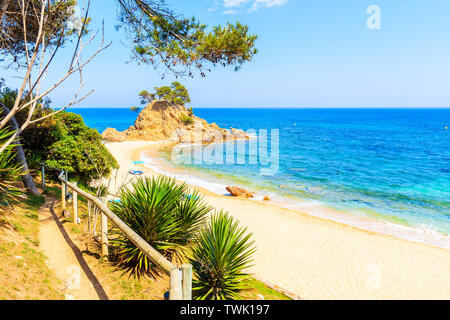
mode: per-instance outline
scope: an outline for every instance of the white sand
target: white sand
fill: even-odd
[[[296,211],[282,208],[266,203],[217,195],[203,189],[199,188],[210,204],[219,209],[227,210],[252,232],[256,243],[255,265],[251,270],[259,279],[279,286],[305,299],[450,299],[450,250],[430,246],[360,229],[329,220],[315,217]],[[127,171],[132,167],[131,162],[139,159],[142,151],[156,149],[158,143],[134,142],[108,143],[107,147],[116,158],[121,166],[120,175],[125,176]],[[152,170],[145,169],[147,175],[153,174]]]

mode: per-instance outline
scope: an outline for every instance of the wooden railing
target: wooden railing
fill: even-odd
[[[67,188],[71,189],[73,193],[73,217],[74,223],[78,223],[78,194],[95,204],[102,213],[101,233],[102,251],[102,256],[108,256],[108,229],[107,225],[108,219],[113,222],[116,227],[131,241],[154,263],[167,273],[170,277],[170,283],[169,300],[192,300],[192,266],[189,264],[184,264],[179,268],[173,264],[152,247],[107,207],[105,203],[101,200],[79,188],[76,183],[69,182],[67,176],[67,172],[61,171],[57,179],[61,182],[61,209],[63,212],[66,208],[66,198]],[[42,164],[42,179],[43,187],[45,187],[45,167],[55,169]]]

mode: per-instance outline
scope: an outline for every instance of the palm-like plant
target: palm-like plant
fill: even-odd
[[[111,210],[147,242],[169,260],[183,260],[188,249],[188,245],[200,228],[207,214],[211,210],[197,194],[186,196],[187,188],[186,184],[177,184],[175,180],[164,176],[150,178],[141,178],[133,181],[130,188],[123,189],[120,194],[120,202],[114,202],[110,204]],[[154,278],[161,274],[161,270],[154,264],[129,240],[118,232],[117,237],[111,240],[111,244],[115,247],[119,265],[132,275],[139,277],[146,275]]]
[[[20,165],[15,160],[15,154],[13,149],[16,145],[9,145],[0,155],[0,213],[8,213],[10,214],[14,212],[14,205],[18,204],[24,196],[23,190],[17,186],[18,178],[19,180],[22,174]],[[0,145],[9,139],[12,133],[6,129],[0,130]]]
[[[180,226],[179,235],[180,243],[187,246],[191,244],[192,240],[194,240],[196,235],[201,229],[204,224],[206,217],[212,210],[212,209],[204,200],[197,191],[191,191],[187,188],[185,188],[184,195],[177,204],[177,208],[175,212],[177,221],[180,221]]]
[[[193,293],[194,299],[201,300],[238,300],[242,299],[239,292],[247,287],[247,282],[249,275],[245,273],[245,269],[251,266],[252,260],[252,255],[255,251],[254,246],[254,241],[251,241],[251,234],[246,234],[246,228],[240,227],[238,222],[228,215],[228,213],[222,211],[213,215],[210,222],[206,225],[197,237],[197,241],[192,249],[192,255],[190,259],[195,277],[193,281]]]

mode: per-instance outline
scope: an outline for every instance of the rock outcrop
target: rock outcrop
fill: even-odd
[[[123,132],[118,132],[117,130],[109,128],[104,131],[102,135],[105,141],[142,140],[149,141],[168,140],[179,143],[211,143],[225,140],[250,139],[244,131],[232,128],[229,130],[220,128],[217,124],[213,123],[210,124],[205,120],[189,114],[189,112],[186,107],[169,103],[163,100],[153,102],[141,111],[133,126]]]
[[[103,140],[109,141],[112,142],[120,142],[124,140],[126,136],[127,135],[123,132],[120,132],[117,130],[113,128],[107,128],[102,134]]]
[[[236,186],[227,186],[226,189],[231,195],[235,197],[252,198],[254,197],[253,193],[246,190],[238,187]]]

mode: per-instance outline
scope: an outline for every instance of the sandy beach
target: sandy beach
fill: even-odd
[[[270,284],[274,284],[303,299],[450,299],[450,250],[439,248],[357,228],[352,226],[313,216],[294,210],[286,209],[269,203],[218,195],[202,188],[198,188],[212,206],[228,211],[253,233],[257,248],[254,265],[250,271],[259,279]],[[107,147],[120,164],[118,179],[124,179],[132,166],[131,162],[139,160],[142,152],[158,148],[161,143],[137,141],[115,143],[107,143]],[[141,166],[146,175],[156,174],[152,170]]]

